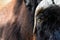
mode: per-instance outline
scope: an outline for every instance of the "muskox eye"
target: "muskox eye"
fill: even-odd
[[[40,17],[40,15],[38,15],[36,20],[37,20],[38,23],[41,23],[43,21]]]
[[[39,19],[37,19],[38,24],[41,20]]]

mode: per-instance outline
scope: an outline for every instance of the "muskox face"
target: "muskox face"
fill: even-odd
[[[36,18],[36,28],[35,32],[36,34],[37,40],[60,40],[60,7],[56,5],[52,6],[52,5],[42,11],[37,13]]]

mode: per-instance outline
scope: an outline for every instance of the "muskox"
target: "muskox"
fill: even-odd
[[[32,37],[33,33],[32,35],[33,31],[32,33],[33,29],[32,26],[33,28],[32,18],[30,17],[32,17],[30,13],[29,13],[27,8],[26,7],[24,0],[11,0],[11,2],[10,2],[6,5],[3,7],[2,8],[0,11],[0,40],[32,40],[33,36]]]
[[[35,16],[34,21],[34,28],[33,33],[35,34],[36,38],[36,40],[60,40],[60,4],[59,6],[60,2],[59,0],[58,1],[54,0],[53,1],[51,0],[47,1],[49,0],[43,0],[37,7],[35,13],[35,14],[34,18]]]

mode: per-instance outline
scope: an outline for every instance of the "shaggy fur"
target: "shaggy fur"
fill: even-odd
[[[60,7],[56,5],[52,5],[50,6],[42,11],[42,12],[37,15],[37,26],[36,24],[37,28],[36,32],[37,40],[60,40]],[[39,19],[40,19],[40,20],[39,21]]]
[[[32,23],[33,25],[32,21],[31,14],[29,14],[25,5],[24,0],[17,0],[15,5],[14,8],[13,13],[15,17],[14,22],[10,23],[12,22],[8,22],[6,25],[2,25],[5,27],[1,28],[0,27],[1,32],[0,30],[0,40],[1,40],[1,38],[4,40],[32,40],[32,32],[33,34],[32,29],[33,26]],[[2,32],[3,30],[3,34]],[[13,18],[12,17],[12,19],[13,19]]]

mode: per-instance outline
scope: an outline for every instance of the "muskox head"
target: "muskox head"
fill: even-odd
[[[37,34],[36,35],[36,40],[60,40],[60,8],[59,3],[55,4],[51,4],[53,3],[47,0],[47,2],[42,1],[37,7],[35,13],[35,17],[34,15],[35,19],[34,17],[35,22],[34,20],[35,24],[34,22],[34,28],[33,33]],[[46,3],[49,2],[49,5]],[[57,4],[58,4],[58,5],[57,6]]]

